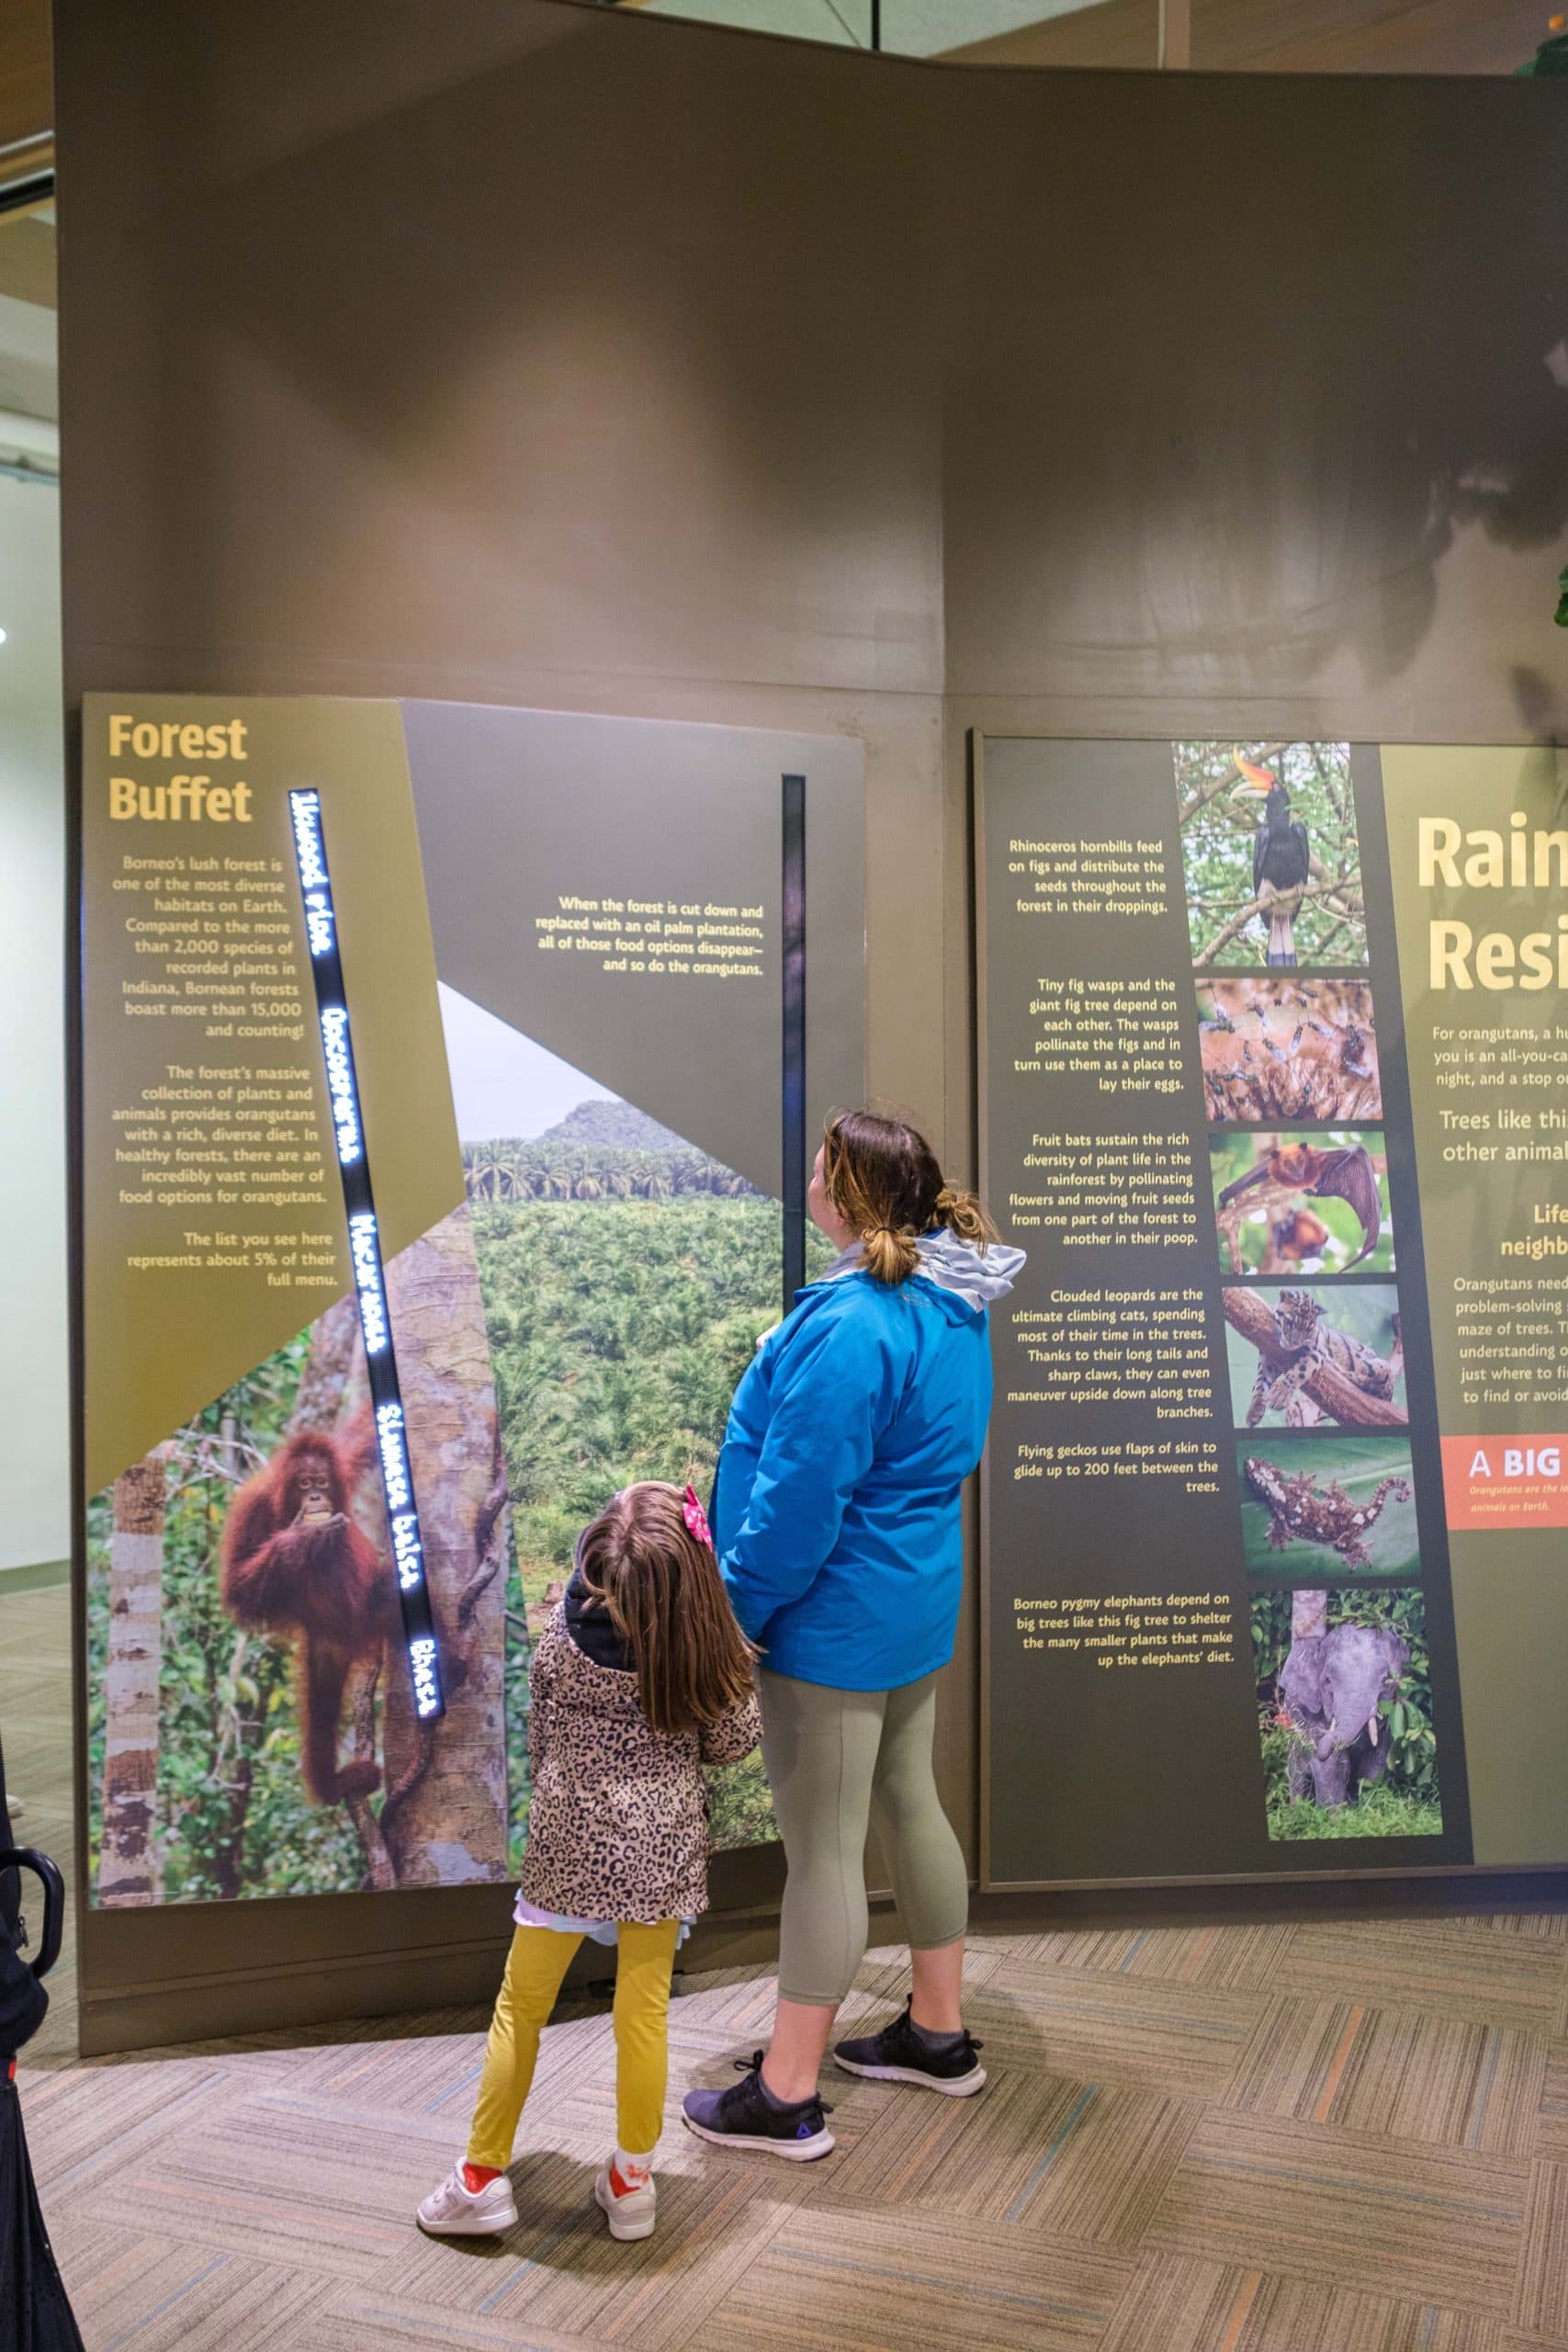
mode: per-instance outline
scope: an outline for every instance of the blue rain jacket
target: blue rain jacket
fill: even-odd
[[[839,1272],[801,1290],[793,1312],[763,1342],[733,1398],[715,1482],[711,1519],[723,1577],[741,1628],[762,1648],[764,1667],[784,1676],[841,1690],[879,1690],[901,1687],[942,1668],[953,1654],[962,1587],[961,1484],[977,1466],[985,1442],[992,1389],[987,1314],[974,1294],[1002,1295],[1023,1254],[994,1246],[984,1260],[960,1244],[946,1253],[967,1261],[969,1296],[922,1272],[894,1288],[858,1270]]]

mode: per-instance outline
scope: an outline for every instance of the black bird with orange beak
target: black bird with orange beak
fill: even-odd
[[[1303,822],[1292,817],[1289,792],[1273,771],[1249,761],[1238,749],[1233,754],[1240,779],[1230,794],[1233,803],[1249,796],[1263,798],[1264,806],[1254,835],[1253,888],[1261,908],[1269,913],[1269,926],[1266,962],[1270,968],[1295,968],[1297,962],[1292,921],[1311,876],[1309,834]]]

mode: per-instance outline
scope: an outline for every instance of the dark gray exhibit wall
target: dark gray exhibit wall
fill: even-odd
[[[1547,84],[966,73],[543,0],[277,0],[265,11],[215,10],[197,0],[59,0],[65,662],[70,707],[95,685],[493,703],[859,738],[865,752],[868,1084],[928,1120],[957,1169],[969,1159],[973,1078],[966,733],[1509,741],[1568,727],[1551,609],[1567,498],[1561,466],[1568,196],[1558,94]],[[278,2017],[488,1990],[505,1908],[487,1889],[440,1896],[398,1952],[373,1902],[338,1946],[321,1907],[305,1973],[269,1983]],[[969,1615],[939,1732],[944,1792],[974,1853],[979,1673]],[[163,1960],[170,1993],[139,2010],[138,2029],[221,2023],[179,1922]],[[773,1857],[750,1853],[715,1871],[720,1905],[770,1900]],[[1555,1706],[1556,1661],[1523,1660],[1522,1707]]]
[[[808,1128],[863,1092],[863,751],[850,739],[414,702],[403,713],[431,917],[442,979],[776,1198],[782,1196],[780,1088],[782,978],[779,942],[784,775],[804,777],[807,818]]]

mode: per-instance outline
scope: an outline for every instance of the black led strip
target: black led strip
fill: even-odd
[[[289,793],[290,812],[354,1274],[365,1345],[379,1464],[388,1513],[414,1704],[419,1719],[432,1721],[445,1714],[439,1653],[431,1608],[366,1144],[319,795],[314,789],[295,789]]]
[[[787,1316],[806,1278],[806,1237],[807,1175],[806,1057],[806,777],[787,775],[782,778],[782,1091],[783,1305]]]

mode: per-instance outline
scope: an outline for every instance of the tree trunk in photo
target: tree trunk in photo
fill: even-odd
[[[353,1735],[352,1754],[355,1760],[377,1760],[377,1694],[382,1668],[379,1661],[356,1668],[349,1678],[348,1691]],[[373,1891],[388,1891],[397,1883],[390,1856],[377,1816],[367,1795],[351,1794],[344,1801],[366,1860],[366,1884]]]
[[[1291,1713],[1286,1776],[1291,1805],[1315,1799],[1316,1790],[1311,1757],[1311,1743],[1304,1729]],[[1294,1655],[1297,1644],[1326,1634],[1327,1591],[1323,1589],[1300,1589],[1292,1591],[1292,1631],[1290,1657]],[[1276,1684],[1282,1719],[1288,1712]]]
[[[422,1727],[414,1714],[407,1659],[392,1652],[384,1688],[384,1743],[388,1792],[380,1823],[400,1886],[498,1880],[507,1872],[507,1830],[503,1681],[505,1572],[509,1537],[507,1498],[495,1396],[468,1208],[465,1204],[390,1261],[387,1282],[429,1589],[441,1655],[447,1712],[440,1721]]]
[[[1320,1589],[1304,1589],[1292,1591],[1292,1646],[1300,1640],[1322,1635],[1326,1630],[1327,1591]]]
[[[290,1432],[305,1430],[331,1430],[337,1423],[355,1362],[360,1332],[357,1300],[349,1295],[326,1310],[314,1326],[289,1424]]]
[[[351,1295],[336,1302],[315,1323],[288,1425],[289,1434],[307,1430],[342,1434],[370,1404],[357,1297]],[[350,1749],[355,1760],[377,1760],[378,1698],[383,1661],[377,1659],[354,1669],[345,1692],[351,1728]],[[391,1862],[369,1797],[354,1795],[344,1802],[365,1859],[367,1887],[383,1892],[396,1883]],[[363,1473],[349,1500],[350,1514],[380,1552],[389,1577],[392,1574],[389,1536],[380,1480],[367,1452]]]
[[[115,1481],[109,1566],[109,1623],[106,1689],[106,1729],[98,1902],[118,1907],[152,1905],[159,1898],[158,1866],[154,1838],[161,1660],[163,1546],[165,1504],[165,1464],[160,1450],[127,1470]]]

